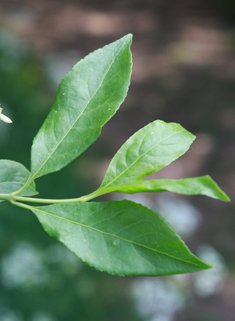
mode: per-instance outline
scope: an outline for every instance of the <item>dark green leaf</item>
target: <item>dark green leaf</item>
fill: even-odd
[[[166,222],[157,214],[151,210],[138,204],[126,200],[122,201],[93,203],[66,203],[34,208],[32,209],[47,232],[65,244],[71,250],[84,261],[98,269],[112,274],[123,275],[150,275],[154,276],[193,272],[203,270],[211,267],[194,256]]]
[[[53,108],[35,138],[33,143],[31,155],[31,176],[30,180],[49,173],[57,171],[67,165],[84,151],[99,137],[102,127],[115,113],[126,96],[130,82],[131,68],[132,64],[131,59],[130,45],[132,40],[132,35],[127,35],[119,40],[96,51],[90,54],[73,67],[73,68],[62,80],[57,91]]]
[[[202,177],[179,179],[159,179],[153,180],[139,181],[114,188],[110,191],[115,192],[119,192],[131,194],[142,192],[160,192],[167,191],[174,192],[179,194],[192,195],[203,195],[224,201],[230,201],[229,197],[225,194],[211,178],[211,177],[207,175]]]
[[[19,190],[20,189],[24,186],[28,179],[30,175],[30,172],[21,164],[13,161],[7,160],[0,160],[0,193],[9,194]],[[35,185],[33,181],[22,193],[21,196],[29,196],[36,195],[37,193],[35,189]]]
[[[174,123],[168,123],[158,120],[147,125],[136,133],[121,147],[112,160],[107,171],[103,181],[98,191],[132,183],[140,180],[151,174],[160,170],[185,153],[195,138],[195,136],[190,133],[178,124]]]

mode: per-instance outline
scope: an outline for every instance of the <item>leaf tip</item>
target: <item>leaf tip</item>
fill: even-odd
[[[130,45],[131,45],[133,38],[133,34],[131,33],[128,34],[123,37],[123,39],[126,39]]]
[[[213,268],[213,266],[202,261],[203,265],[203,270],[205,270]]]
[[[231,200],[227,195],[218,185],[209,175],[205,175],[203,178],[209,183],[212,191],[214,192],[212,197],[219,200],[226,202],[230,202]]]
[[[228,195],[221,190],[220,191],[220,195],[219,200],[226,202],[230,202],[232,200],[227,196]]]
[[[126,36],[130,36],[129,37],[131,41],[133,39],[133,35],[134,34],[130,33]]]

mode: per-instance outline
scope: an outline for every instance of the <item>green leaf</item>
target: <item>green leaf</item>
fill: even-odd
[[[92,203],[70,203],[58,204],[42,207],[32,208],[45,230],[52,236],[61,241],[81,259],[99,270],[118,275],[150,275],[155,276],[194,272],[209,268],[211,267],[206,264],[193,255],[179,237],[165,221],[157,214],[151,210],[139,204],[134,203],[130,201],[125,200],[121,201]]]
[[[24,186],[28,179],[30,175],[30,172],[21,164],[13,161],[7,160],[0,160],[0,193],[9,194],[19,190],[20,189]],[[35,195],[38,193],[35,189],[35,183],[33,182],[22,192],[21,196],[30,196]]]
[[[185,153],[195,138],[196,137],[184,129],[181,125],[174,123],[166,123],[160,120],[156,120],[138,131],[121,147],[112,160],[106,173],[103,181],[100,187],[97,191],[104,190],[103,193],[107,190],[111,188],[128,184],[139,181],[147,176],[160,170]]]
[[[224,201],[230,201],[229,197],[223,192],[210,176],[206,175],[201,177],[180,179],[161,179],[141,181],[136,182],[118,187],[113,189],[112,192],[119,192],[131,194],[142,192],[159,192],[168,191],[180,194],[191,195],[203,195]]]
[[[31,153],[31,180],[46,174],[57,171],[64,167],[86,150],[100,135],[102,126],[113,116],[126,96],[130,82],[131,68],[132,65],[130,47],[133,35],[129,34],[119,40],[93,52],[76,64],[73,68],[62,80],[59,86],[52,109],[34,140]]]

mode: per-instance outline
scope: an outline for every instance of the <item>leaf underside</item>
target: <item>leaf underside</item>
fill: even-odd
[[[17,191],[23,187],[27,181],[30,175],[30,172],[21,164],[14,161],[8,160],[0,160],[0,193],[2,193],[9,194]],[[35,189],[35,183],[33,182],[19,195],[24,196],[32,196],[37,194],[37,191]]]
[[[229,197],[223,192],[210,176],[207,175],[199,177],[180,179],[160,179],[139,181],[132,183],[120,186],[121,187],[115,187],[110,191],[115,192],[119,192],[131,194],[143,192],[162,192],[167,191],[187,195],[203,195],[224,201],[230,201]]]
[[[99,270],[118,275],[148,275],[155,276],[194,272],[209,268],[211,267],[197,258],[191,253],[183,242],[163,219],[157,214],[151,210],[139,204],[134,203],[130,201],[124,200],[122,201],[92,203],[68,203],[51,205],[32,209],[38,218],[44,228],[49,234],[62,242],[72,251],[85,262]]]

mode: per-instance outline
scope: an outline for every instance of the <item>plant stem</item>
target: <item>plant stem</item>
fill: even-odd
[[[0,200],[4,200],[11,201],[12,200],[12,196],[13,195],[9,194],[0,193]]]
[[[33,209],[33,207],[29,205],[22,203],[14,201],[11,201],[12,204],[26,209],[31,210]]]
[[[18,204],[17,202],[26,202],[39,203],[50,204],[67,203],[82,202],[86,202],[103,194],[101,193],[96,191],[92,193],[78,198],[64,199],[45,199],[28,197],[20,196],[15,195],[14,193],[10,194],[1,194],[0,192],[0,199],[9,201],[10,202],[13,204],[17,203]]]
[[[78,198],[64,199],[47,199],[35,198],[18,196],[14,195],[13,198],[13,200],[27,202],[42,203],[46,204],[59,203],[68,203],[81,202],[85,202],[97,197],[101,195],[101,194],[94,192],[92,193]]]

